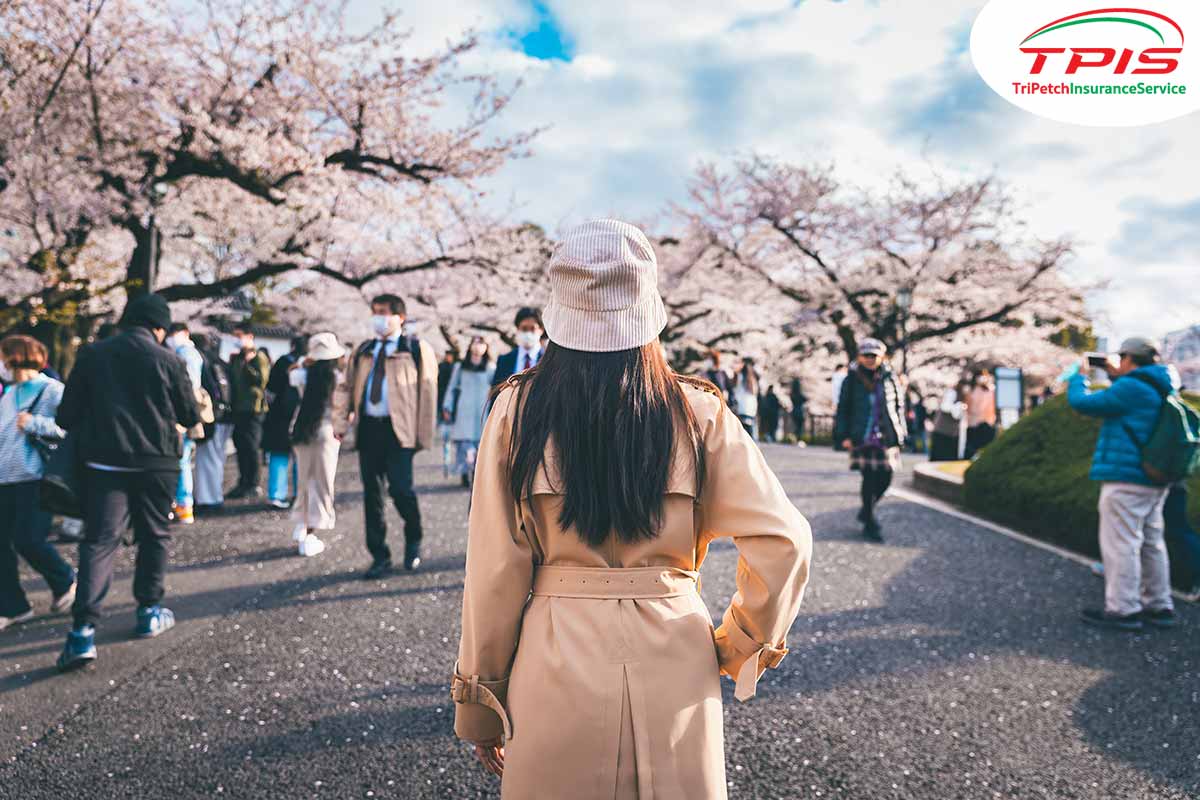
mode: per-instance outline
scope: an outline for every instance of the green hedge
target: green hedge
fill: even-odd
[[[1097,530],[1099,483],[1087,478],[1101,420],[1083,416],[1070,409],[1063,394],[1029,413],[982,452],[965,474],[964,497],[968,509],[1035,537],[1099,559]],[[1200,521],[1200,475],[1190,481],[1189,514],[1195,528]],[[1188,402],[1200,409],[1200,395],[1187,395]]]

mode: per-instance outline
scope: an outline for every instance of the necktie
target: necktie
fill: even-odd
[[[525,352],[523,355],[523,362],[522,371],[529,369],[531,365],[531,358],[529,353]]]
[[[371,375],[371,384],[369,396],[370,403],[375,404],[379,404],[382,400],[383,381],[385,380],[385,362],[387,341],[383,340],[377,352]]]

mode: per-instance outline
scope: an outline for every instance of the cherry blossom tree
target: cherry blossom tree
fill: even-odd
[[[686,237],[691,237],[693,282],[711,294],[709,305],[726,304],[739,319],[771,320],[777,331],[758,345],[794,370],[800,360],[832,365],[852,358],[858,338],[873,335],[894,350],[907,349],[907,370],[915,380],[944,384],[965,368],[1000,362],[1029,367],[1035,375],[1050,374],[1069,352],[1048,342],[1052,334],[1070,325],[1087,326],[1081,288],[1066,280],[1063,268],[1072,251],[1068,239],[1044,241],[1032,236],[1016,212],[1012,193],[993,177],[949,182],[935,175],[921,181],[900,173],[886,191],[872,192],[845,185],[830,166],[797,165],[752,155],[724,168],[711,163],[700,165],[689,187],[689,201],[675,209]],[[902,290],[912,298],[906,316],[896,300]],[[745,317],[747,304],[758,310]]]
[[[345,3],[326,0],[213,0],[183,4],[166,0],[0,0],[0,261],[0,329],[103,313],[120,292],[154,289],[173,301],[202,301],[245,287],[292,281],[301,286],[314,275],[359,291],[378,280],[426,272],[496,268],[510,239],[500,221],[479,211],[479,180],[526,151],[534,131],[490,139],[489,123],[506,108],[515,87],[501,88],[491,75],[463,72],[458,63],[477,43],[470,35],[429,56],[410,56],[410,35],[394,13],[363,29],[351,28]]]

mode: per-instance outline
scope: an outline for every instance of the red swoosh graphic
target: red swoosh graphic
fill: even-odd
[[[1044,25],[1029,34],[1026,39],[1045,29],[1062,22],[1099,13],[1109,13],[1118,12],[1143,14],[1155,17],[1165,21],[1172,25],[1180,35],[1182,44],[1184,38],[1184,34],[1180,26],[1172,19],[1162,14],[1144,9],[1136,8],[1104,8],[1078,13],[1058,19]]]

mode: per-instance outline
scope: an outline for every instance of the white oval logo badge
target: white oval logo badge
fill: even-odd
[[[1057,121],[1093,126],[1133,126],[1165,121],[1200,109],[1200,12],[1196,0],[1166,0],[1128,7],[1099,7],[1088,0],[1042,0],[1034,4],[1023,0],[991,0],[978,15],[971,32],[970,46],[974,65],[987,84],[1003,98],[1034,114]],[[1188,44],[1187,36],[1194,36],[1197,41]]]

